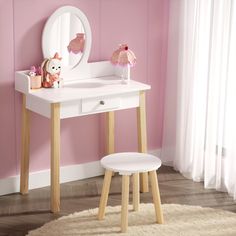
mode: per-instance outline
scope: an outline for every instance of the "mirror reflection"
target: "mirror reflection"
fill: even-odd
[[[74,14],[67,12],[57,17],[52,26],[50,31],[49,44],[49,51],[50,55],[54,55],[57,51],[62,58],[62,64],[65,66],[70,66],[72,67],[79,63],[83,55],[85,43],[86,36],[85,35],[85,31],[82,23],[78,17]]]

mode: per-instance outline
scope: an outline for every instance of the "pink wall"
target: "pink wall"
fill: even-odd
[[[0,104],[1,108],[0,119],[0,179],[19,174],[20,146],[21,96],[14,91],[14,71],[27,69],[33,64],[39,64],[43,59],[41,48],[41,35],[44,24],[51,13],[59,7],[65,5],[72,5],[81,9],[87,16],[91,25],[93,39],[91,52],[89,61],[108,60],[113,50],[122,42],[127,42],[134,51],[138,59],[137,67],[133,68],[131,76],[136,80],[150,84],[153,89],[147,94],[148,150],[161,148],[163,115],[163,96],[165,81],[165,76],[168,18],[168,0],[95,0],[91,1],[83,0],[20,0],[0,0],[0,44],[1,58],[0,69],[1,73],[0,80]],[[75,164],[99,160],[104,153],[104,142],[103,138],[104,130],[104,115],[94,115],[92,116],[63,120],[61,126],[61,165]],[[50,153],[49,134],[49,120],[32,113],[31,120],[31,149],[30,172],[49,168]],[[135,109],[116,112],[116,151],[126,151],[137,150],[136,116]]]

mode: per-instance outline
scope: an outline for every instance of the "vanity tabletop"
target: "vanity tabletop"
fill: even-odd
[[[132,80],[130,80],[129,84],[123,84],[120,77],[114,76],[105,76],[103,77],[88,79],[84,79],[80,81],[72,82],[66,84],[61,88],[44,88],[33,90],[27,95],[31,96],[36,97],[45,101],[49,103],[65,102],[80,99],[96,97],[113,95],[147,90],[151,88],[149,85]]]

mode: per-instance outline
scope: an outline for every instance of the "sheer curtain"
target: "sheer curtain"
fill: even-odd
[[[170,0],[170,12],[167,71],[166,96],[162,152],[162,158],[164,162],[172,161],[175,169],[179,170],[183,175],[196,181],[204,181],[205,188],[213,188],[220,190],[228,191],[236,200],[236,5],[234,0],[226,0],[222,1],[216,0]]]

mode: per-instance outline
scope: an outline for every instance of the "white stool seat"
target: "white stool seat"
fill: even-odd
[[[155,156],[151,155],[151,154],[132,152],[125,152],[123,153],[119,153],[111,154],[106,156],[101,159],[101,164],[105,169],[110,170],[115,172],[119,172],[120,175],[130,175],[136,173],[140,173],[149,172],[155,170],[157,170],[161,165],[161,160]]]
[[[163,216],[161,206],[161,202],[159,190],[156,170],[161,166],[161,160],[158,158],[152,155],[144,153],[130,152],[126,152],[122,153],[118,153],[112,154],[106,156],[101,159],[101,165],[106,169],[105,174],[102,191],[99,207],[98,215],[98,219],[101,220],[105,217],[105,210],[107,203],[109,192],[112,175],[113,172],[119,172],[120,175],[122,175],[122,184],[121,225],[121,232],[126,232],[128,227],[128,215],[129,193],[130,175],[132,175],[133,181],[132,180],[133,188],[133,205],[134,211],[138,211],[139,209],[140,196],[139,191],[139,173],[149,172],[145,174],[150,177],[150,181],[152,188],[152,193],[156,216],[156,221],[161,224],[163,223]]]

